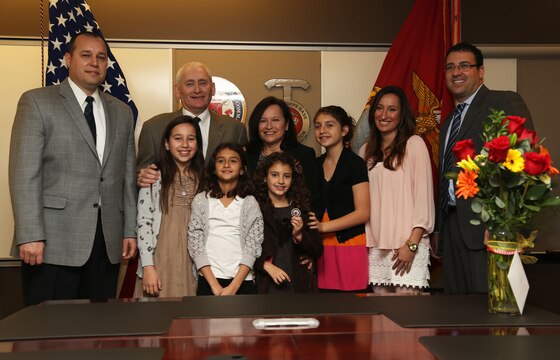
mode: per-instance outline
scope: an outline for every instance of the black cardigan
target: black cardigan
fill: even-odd
[[[348,148],[344,148],[337,163],[336,167],[331,180],[327,182],[324,177],[323,164],[326,158],[326,154],[321,155],[318,159],[321,173],[321,205],[320,210],[316,213],[317,219],[321,221],[326,210],[330,220],[333,220],[342,217],[355,210],[355,206],[353,197],[352,186],[364,182],[368,182],[368,176],[366,164],[362,159]],[[342,243],[352,238],[365,232],[365,224],[360,224],[348,229],[337,231],[336,235],[339,243]]]

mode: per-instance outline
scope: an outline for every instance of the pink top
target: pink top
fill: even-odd
[[[432,168],[428,151],[426,145],[421,137],[414,135],[407,142],[405,155],[401,167],[393,171],[385,168],[382,162],[378,162],[374,168],[368,171],[370,191],[370,206],[371,212],[370,219],[366,224],[366,234],[367,246],[382,249],[396,249],[402,246],[410,236],[413,228],[418,227],[425,229],[421,242],[429,246],[429,240],[428,236],[433,230],[435,218],[435,212],[433,192]],[[360,156],[364,157],[365,145],[360,150]]]

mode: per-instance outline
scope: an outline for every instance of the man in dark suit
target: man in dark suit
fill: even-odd
[[[15,230],[12,255],[22,258],[24,300],[27,305],[53,299],[69,299],[82,298],[99,299],[115,297],[120,260],[134,257],[136,250],[136,203],[137,199],[133,117],[130,108],[119,100],[98,90],[98,86],[104,81],[108,64],[107,49],[104,40],[96,34],[86,32],[76,35],[70,42],[64,60],[70,76],[59,85],[36,89],[24,93],[20,99],[12,130],[9,166],[9,184],[15,223]]]
[[[444,178],[443,174],[446,170],[444,164],[445,153],[458,141],[472,138],[477,154],[484,145],[481,136],[484,122],[490,113],[490,109],[504,110],[507,115],[518,115],[527,119],[525,126],[532,129],[532,120],[529,110],[520,95],[511,91],[490,91],[483,83],[484,76],[483,55],[479,49],[469,43],[459,43],[448,50],[446,58],[445,72],[446,84],[453,96],[457,107],[455,112],[447,118],[440,130],[439,175],[440,187],[438,205],[435,237],[440,236],[443,259],[444,283],[445,291],[449,293],[487,293],[487,255],[484,243],[484,227],[471,225],[470,220],[477,217],[471,210],[472,201],[456,198],[453,181]],[[452,124],[455,116],[457,122],[457,132],[453,135]],[[455,164],[456,160],[452,154],[449,163]],[[451,166],[451,171],[458,171],[457,167]],[[457,113],[457,109],[463,110]]]
[[[231,117],[215,114],[209,111],[208,107],[215,92],[215,85],[212,81],[210,70],[204,64],[197,62],[191,62],[183,65],[177,72],[174,92],[182,107],[177,111],[158,115],[144,123],[139,137],[137,166],[139,170],[137,184],[141,187],[146,187],[153,183],[159,178],[159,174],[154,163],[158,158],[161,139],[165,128],[170,121],[182,115],[188,115],[194,118],[198,118],[203,140],[204,157],[207,161],[217,145],[226,142],[233,142],[243,145],[247,144],[247,133],[244,125]]]

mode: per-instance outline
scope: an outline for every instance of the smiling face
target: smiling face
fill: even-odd
[[[92,95],[105,79],[108,62],[107,50],[104,41],[100,38],[84,35],[76,37],[72,52],[64,54],[64,59],[69,72],[69,78],[88,95]]]
[[[343,138],[348,131],[348,127],[346,126],[343,127],[334,117],[328,114],[320,113],[322,114],[317,115],[314,121],[314,131],[317,142],[322,146],[326,148],[334,146],[343,144]]]
[[[243,168],[242,162],[240,156],[237,152],[227,148],[222,148],[216,155],[215,170],[216,176],[221,184],[222,183],[237,184],[239,177],[243,172],[242,166]]]
[[[274,200],[275,199],[281,201],[286,200],[286,195],[291,186],[292,180],[292,171],[290,165],[279,162],[276,162],[268,169],[265,181],[267,185],[269,197]]]
[[[478,67],[474,66],[464,70],[459,70],[458,65],[462,63],[467,63],[471,65],[476,65],[476,59],[473,53],[466,51],[458,51],[449,53],[446,60],[446,65],[455,65],[455,68],[445,71],[446,84],[448,88],[457,102],[463,102],[473,94],[474,94],[483,82],[484,72],[484,67],[482,66]]]
[[[400,101],[397,95],[393,94],[385,94],[379,101],[374,112],[374,118],[376,127],[383,138],[384,137],[389,136],[396,133],[396,132],[401,120],[401,108]]]
[[[205,111],[211,101],[212,97],[215,93],[215,86],[210,75],[203,66],[195,65],[191,65],[187,64],[180,70],[175,87],[175,95],[181,102],[182,106],[193,114],[198,115]]]
[[[196,136],[196,131],[193,125],[188,123],[175,125],[172,130],[168,139],[165,144],[166,151],[169,151],[178,168],[182,171],[189,166],[192,159],[196,154],[198,144]]]
[[[288,125],[281,109],[278,105],[270,105],[264,112],[259,122],[258,128],[259,136],[262,140],[264,145],[269,147],[278,146],[281,144],[288,129]]]

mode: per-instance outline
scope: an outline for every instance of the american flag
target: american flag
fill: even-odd
[[[85,0],[49,0],[49,24],[48,62],[46,70],[46,85],[56,85],[63,81],[68,75],[68,70],[65,65],[64,56],[71,38],[78,33],[86,31],[95,33],[104,38],[102,33],[91,11],[89,6]],[[131,109],[133,113],[135,123],[138,115],[138,110],[132,99],[123,73],[107,43],[108,59],[108,66],[106,78],[104,83],[100,85],[100,90],[110,94],[127,104]]]

